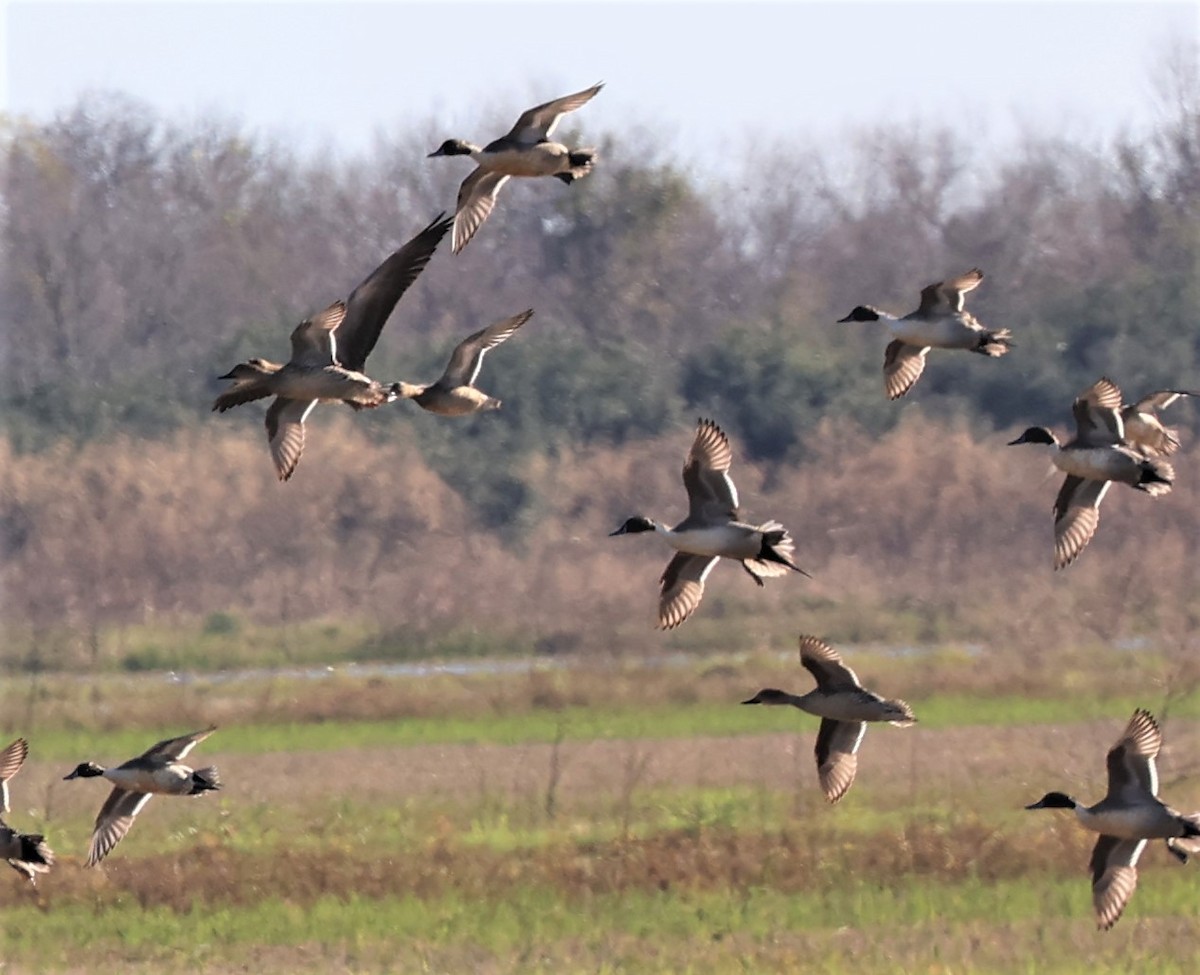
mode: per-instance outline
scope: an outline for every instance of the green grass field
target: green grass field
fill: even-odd
[[[1113,932],[1095,930],[1086,870],[1091,838],[1064,814],[1026,812],[1021,807],[1054,787],[1094,800],[1104,790],[1104,753],[1136,705],[1167,713],[1163,792],[1180,809],[1200,808],[1200,770],[1190,758],[1200,745],[1200,696],[1186,688],[1163,686],[1157,700],[1129,697],[1119,657],[1091,670],[1080,665],[1067,703],[1026,691],[1027,673],[996,682],[992,662],[942,657],[937,684],[920,696],[928,661],[863,653],[859,674],[909,696],[921,721],[914,729],[871,728],[863,744],[856,785],[832,808],[820,796],[811,754],[817,721],[794,710],[742,707],[737,702],[763,685],[808,686],[789,658],[705,659],[672,671],[626,664],[574,671],[407,678],[269,678],[170,685],[159,679],[114,677],[88,684],[61,677],[9,682],[0,694],[6,736],[28,735],[32,757],[13,784],[12,825],[45,831],[60,860],[35,891],[14,873],[0,879],[0,972],[69,972],[579,972],[1071,973],[1193,972],[1200,957],[1200,876],[1153,845],[1143,857],[1139,889]],[[101,869],[81,868],[92,821],[108,787],[61,777],[84,757],[113,762],[210,720],[222,727],[191,757],[221,767],[225,789],[197,800],[155,799]]]

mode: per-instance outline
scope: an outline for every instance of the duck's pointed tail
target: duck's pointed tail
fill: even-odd
[[[569,185],[576,180],[587,176],[593,168],[598,152],[593,148],[585,148],[570,151],[568,155],[569,170],[555,174],[557,178]]]
[[[794,542],[789,533],[779,524],[773,521],[757,527],[763,533],[763,539],[759,554],[756,558],[744,560],[743,565],[750,574],[758,581],[762,578],[784,575],[790,570],[811,578],[809,573],[794,563]]]
[[[1008,329],[988,330],[980,337],[979,342],[972,351],[991,357],[1003,356],[1012,349],[1014,344],[1011,340],[1011,331]]]

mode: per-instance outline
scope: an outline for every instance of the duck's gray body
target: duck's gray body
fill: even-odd
[[[220,378],[231,380],[234,385],[216,398],[212,409],[219,412],[265,397],[275,397],[265,416],[269,448],[280,481],[292,477],[305,443],[305,420],[318,402],[343,402],[355,409],[373,408],[396,399],[401,393],[398,384],[382,384],[362,372],[385,324],[402,295],[424,269],[442,238],[451,229],[452,221],[441,215],[394,253],[357,286],[345,302],[339,301],[295,328],[291,336],[292,358],[282,365],[258,357],[240,364]]]
[[[793,571],[809,575],[793,562],[794,544],[788,532],[775,521],[754,525],[739,520],[737,491],[729,474],[733,452],[727,437],[713,421],[701,419],[682,474],[689,501],[689,515],[671,529],[643,516],[629,517],[611,536],[652,531],[664,538],[677,552],[661,575],[658,628],[669,629],[681,624],[697,609],[703,596],[705,580],[720,557],[737,560],[760,587],[764,578],[778,576]]]
[[[92,762],[82,763],[63,779],[103,777],[115,785],[96,818],[86,866],[93,866],[106,856],[128,832],[138,814],[153,795],[195,796],[220,789],[221,785],[218,769],[213,766],[196,769],[184,764],[183,760],[195,746],[211,735],[217,728],[213,726],[203,730],[158,742],[141,755],[113,768],[105,768]]]
[[[568,184],[589,174],[595,161],[595,149],[573,149],[549,139],[564,114],[575,110],[590,101],[604,86],[600,83],[582,91],[547,102],[524,112],[507,134],[481,147],[461,139],[448,139],[428,157],[469,156],[478,166],[461,184],[457,197],[452,249],[456,255],[465,247],[494,208],[499,191],[510,177],[555,177]]]
[[[1076,432],[1072,439],[1062,444],[1047,427],[1031,427],[1009,444],[1037,444],[1049,449],[1053,464],[1067,475],[1055,500],[1055,569],[1065,568],[1077,558],[1093,537],[1099,523],[1099,506],[1112,482],[1122,483],[1155,497],[1169,493],[1174,479],[1174,470],[1167,461],[1151,456],[1127,443],[1121,411],[1121,391],[1110,379],[1102,377],[1076,397],[1073,404]]]
[[[916,719],[907,703],[898,699],[886,699],[862,686],[856,675],[829,644],[815,636],[802,635],[799,642],[801,663],[813,676],[817,683],[816,688],[800,696],[774,688],[763,689],[742,704],[789,705],[822,718],[814,750],[820,783],[829,803],[839,802],[853,784],[857,769],[857,756],[868,722],[884,722],[903,727],[915,723]]]
[[[1148,839],[1164,839],[1173,855],[1184,862],[1200,849],[1200,814],[1184,815],[1164,804],[1158,797],[1157,757],[1163,740],[1158,724],[1147,710],[1136,709],[1122,736],[1107,755],[1108,791],[1103,800],[1086,807],[1065,793],[1051,792],[1026,809],[1060,808],[1071,809],[1082,826],[1100,834],[1090,860],[1094,904],[1098,925],[1105,930],[1117,922],[1137,885],[1137,862]]]
[[[1007,329],[994,330],[983,325],[964,309],[964,295],[979,285],[984,274],[976,267],[957,278],[927,285],[922,291],[918,309],[900,318],[872,306],[859,305],[839,323],[874,321],[885,321],[893,338],[886,349],[884,365],[885,391],[889,399],[896,399],[905,395],[919,379],[924,369],[927,354],[931,348],[965,350],[992,357],[1002,356],[1011,349],[1011,332]]]

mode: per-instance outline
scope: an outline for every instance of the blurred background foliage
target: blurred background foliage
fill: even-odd
[[[910,414],[977,443],[994,430],[1065,424],[1072,395],[1103,373],[1135,397],[1163,387],[1200,386],[1200,95],[1194,77],[1173,77],[1160,92],[1162,123],[1156,130],[1114,144],[1085,145],[1031,132],[1001,153],[949,130],[910,125],[853,132],[837,147],[810,147],[799,136],[765,140],[718,178],[674,157],[671,146],[642,129],[621,137],[588,131],[602,162],[585,182],[513,181],[485,228],[460,257],[444,248],[406,296],[385,331],[368,370],[381,380],[431,381],[456,343],[484,324],[532,306],[537,314],[509,343],[488,356],[480,385],[505,402],[501,413],[450,422],[401,405],[354,417],[354,442],[391,451],[345,463],[386,488],[347,477],[328,500],[339,529],[329,546],[370,530],[399,544],[451,515],[519,552],[551,514],[567,531],[583,515],[561,507],[572,466],[605,470],[615,497],[595,501],[609,519],[645,484],[616,459],[637,444],[654,444],[664,491],[677,492],[678,467],[697,415],[712,415],[731,433],[739,463],[758,463],[765,487],[811,461],[830,466],[839,443],[910,442],[897,431]],[[439,138],[435,122],[378,138],[363,158],[299,157],[286,148],[217,118],[184,126],[113,93],[87,96],[56,118],[38,124],[6,119],[0,148],[0,405],[8,452],[3,512],[8,579],[29,571],[38,532],[65,531],[69,518],[38,522],[27,478],[42,464],[65,498],[87,497],[75,458],[136,464],[178,444],[213,478],[215,448],[204,431],[246,443],[248,453],[230,452],[225,461],[268,468],[257,407],[210,415],[218,374],[251,354],[285,359],[293,324],[350,291],[384,256],[449,207],[467,167],[425,159]],[[870,325],[835,323],[858,303],[876,304],[901,315],[914,308],[923,285],[975,266],[985,269],[969,307],[985,324],[1012,329],[1017,350],[1001,362],[935,351],[920,385],[904,402],[886,402],[881,377],[884,336]],[[111,601],[99,576],[35,610],[11,597],[4,613],[19,620],[65,612],[71,598],[136,616],[138,585]],[[264,491],[288,505],[303,488],[232,471],[222,490],[245,492],[247,509],[225,498],[217,515],[239,519]],[[370,494],[414,482],[455,498],[365,516]],[[320,481],[331,451],[327,436],[313,436],[298,479]],[[229,595],[168,601],[203,613],[230,609]],[[97,495],[154,474],[94,473]],[[103,560],[113,587],[143,555]],[[288,547],[241,552],[260,571]],[[312,553],[290,543],[295,564],[287,573],[311,571]],[[144,612],[167,609],[152,593],[142,597]],[[200,485],[180,505],[207,504]]]

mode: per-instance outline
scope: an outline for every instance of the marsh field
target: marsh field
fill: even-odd
[[[797,686],[805,680],[788,652],[634,662],[613,657],[564,666],[544,660],[398,676],[342,670],[233,677],[106,676],[88,682],[48,676],[7,680],[1,702],[5,735],[19,723],[34,745],[30,761],[14,782],[14,821],[46,829],[60,862],[35,890],[7,873],[0,883],[4,972],[796,972],[1193,972],[1200,957],[1200,877],[1155,846],[1143,857],[1140,886],[1125,916],[1110,933],[1096,931],[1085,869],[1092,841],[1067,815],[1024,812],[1021,807],[1060,785],[1090,798],[1104,789],[1103,753],[1138,704],[1163,717],[1167,743],[1161,765],[1164,792],[1182,809],[1200,808],[1200,694],[1177,683],[1171,657],[1148,648],[1081,653],[1057,662],[1070,699],[1037,690],[1021,670],[967,649],[892,652],[863,646],[854,655],[860,676],[910,700],[922,721],[912,729],[873,727],[864,741],[857,784],[837,807],[821,799],[811,756],[817,721],[790,709],[743,708],[737,703],[761,686]],[[59,780],[81,757],[116,758],[212,720],[222,728],[195,753],[221,767],[225,789],[197,800],[154,799],[123,843],[97,870],[82,869],[90,823],[108,787]],[[1150,672],[1152,692],[1131,690],[1134,676]]]
[[[782,123],[718,178],[691,167],[659,125],[609,132],[578,116],[602,162],[580,187],[514,187],[466,253],[437,253],[380,335],[372,377],[434,378],[457,341],[484,324],[533,306],[530,324],[489,357],[482,377],[503,410],[454,420],[395,404],[361,414],[323,405],[308,419],[304,460],[286,485],[274,479],[258,404],[214,415],[222,371],[250,356],[280,357],[294,325],[341,295],[454,199],[463,173],[426,161],[440,118],[381,132],[369,153],[309,158],[229,120],[176,118],[115,92],[90,93],[46,121],[8,119],[0,137],[0,745],[24,735],[31,757],[12,784],[14,828],[45,831],[59,864],[33,888],[9,870],[0,875],[0,973],[731,973],[1193,973],[1200,969],[1200,864],[1181,865],[1152,843],[1127,912],[1110,932],[1096,931],[1087,868],[1092,839],[1068,815],[1022,809],[1051,789],[1094,801],[1105,791],[1105,754],[1138,706],[1163,722],[1162,791],[1181,810],[1200,810],[1200,503],[1196,397],[1165,417],[1181,429],[1174,490],[1155,500],[1120,486],[1109,492],[1098,533],[1075,565],[1052,572],[1054,478],[1046,458],[1004,445],[1035,423],[1065,429],[1076,393],[1108,375],[1132,402],[1157,390],[1200,389],[1200,86],[1191,57],[1161,79],[1159,124],[1102,144],[1033,129],[1001,152],[959,126],[876,125],[827,144]],[[787,526],[805,571],[756,589],[736,566],[717,566],[696,615],[669,633],[653,629],[662,539],[607,536],[634,513],[675,521],[686,509],[679,473],[700,416],[727,432],[745,518]],[[870,688],[911,702],[920,723],[868,731],[854,787],[836,807],[823,802],[812,757],[817,721],[792,709],[741,707],[759,688],[809,689],[795,654],[799,632],[827,637]],[[912,395],[891,403],[882,389],[883,334],[838,320],[865,301],[903,313],[922,287],[975,266],[986,273],[969,310],[1016,342],[1003,360],[936,350]],[[100,868],[82,868],[104,784],[61,779],[81,761],[121,762],[161,739],[218,724],[193,757],[220,766],[223,789],[200,799],[155,798]],[[493,119],[511,125],[511,107],[497,90]]]

